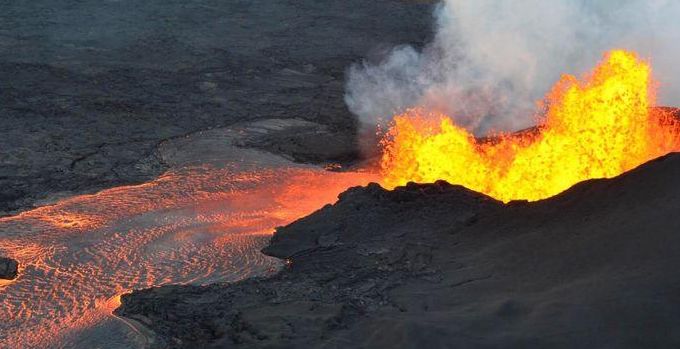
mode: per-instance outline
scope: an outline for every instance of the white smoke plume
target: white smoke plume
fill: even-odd
[[[408,107],[418,106],[444,112],[454,117],[458,123],[479,135],[489,130],[515,130],[531,125],[535,121],[536,105],[563,73],[580,75],[592,69],[606,51],[615,48],[632,49],[651,62],[659,85],[658,104],[680,105],[680,1],[673,0],[445,0],[435,9],[436,31],[433,41],[420,51],[410,46],[396,47],[377,64],[364,63],[352,65],[348,71],[345,100],[350,109],[364,124],[375,125]]]

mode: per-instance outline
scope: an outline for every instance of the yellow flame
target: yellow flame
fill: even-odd
[[[433,182],[440,179],[467,187],[506,202],[519,199],[538,200],[558,194],[578,182],[593,178],[609,178],[631,169],[651,159],[680,149],[677,123],[666,115],[649,111],[655,100],[650,88],[651,67],[633,53],[615,49],[606,55],[598,67],[581,81],[570,75],[564,75],[546,98],[548,108],[545,121],[533,131],[501,136],[481,141],[456,124],[447,115],[415,109],[396,116],[382,143],[384,152],[381,162],[383,184],[390,188],[410,182]]]

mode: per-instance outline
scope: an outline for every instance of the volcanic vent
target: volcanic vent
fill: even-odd
[[[446,114],[415,108],[395,117],[382,142],[384,149],[381,164],[384,185],[390,188],[410,182],[432,182],[441,179],[484,193],[505,202],[518,199],[539,200],[558,194],[578,182],[593,178],[611,178],[652,159],[680,149],[680,139],[677,119],[668,111],[650,108],[656,103],[650,65],[631,52],[616,49],[606,54],[599,66],[581,80],[565,74],[544,100],[545,114],[535,129],[513,134],[500,134],[480,142],[469,132],[456,124]]]

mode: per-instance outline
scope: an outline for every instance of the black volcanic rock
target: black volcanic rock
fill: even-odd
[[[24,2],[3,1],[0,7],[0,132],[0,215],[23,209],[55,193],[80,193],[121,184],[147,181],[167,169],[157,150],[160,142],[202,130],[255,120],[298,118],[326,126],[332,137],[319,137],[306,129],[293,136],[286,135],[255,146],[285,154],[301,161],[351,160],[355,155],[355,119],[348,111],[343,99],[344,74],[347,67],[383,45],[389,48],[393,42],[422,45],[431,33],[431,3],[393,0],[297,1],[209,1],[119,0],[111,2],[64,0],[57,7],[52,0],[33,0],[29,6]],[[327,149],[316,152],[313,148],[325,143]]]
[[[273,277],[251,279],[229,285],[193,286],[172,286],[143,290],[124,296],[117,314],[140,320],[158,334],[157,347],[332,348],[662,348],[680,347],[680,276],[676,269],[680,262],[680,185],[680,154],[670,154],[613,179],[586,181],[551,199],[530,203],[506,205],[461,187],[446,184],[410,185],[389,192],[375,185],[347,190],[338,202],[277,231],[265,253],[288,260],[288,267]]]
[[[9,280],[15,279],[18,275],[18,269],[19,265],[18,261],[10,258],[4,257],[0,257],[0,279],[4,279]]]

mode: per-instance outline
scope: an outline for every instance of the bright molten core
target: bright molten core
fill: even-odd
[[[598,67],[581,81],[570,75],[564,75],[546,98],[547,112],[545,119],[535,130],[503,135],[478,141],[472,134],[457,125],[446,115],[414,109],[396,117],[382,142],[384,149],[381,165],[384,185],[390,188],[410,182],[433,182],[440,179],[478,191],[505,202],[518,199],[537,200],[558,194],[578,182],[593,178],[609,178],[620,174],[654,158],[680,149],[677,120],[666,113],[649,109],[655,103],[650,87],[651,67],[632,53],[618,50],[608,53]]]

